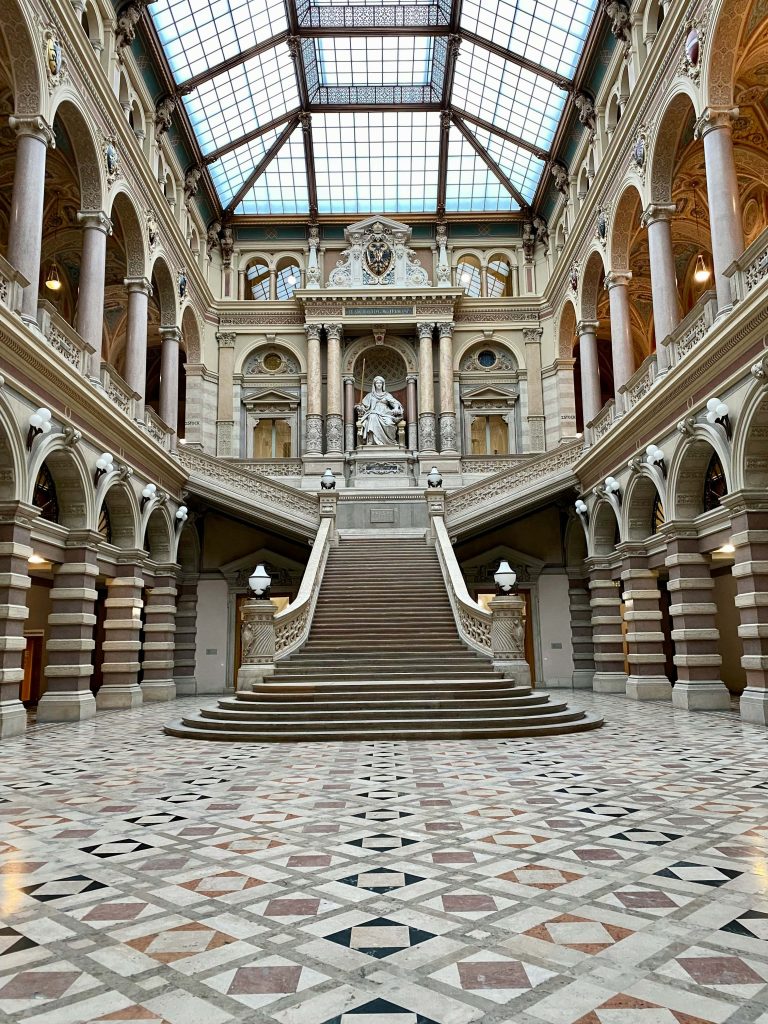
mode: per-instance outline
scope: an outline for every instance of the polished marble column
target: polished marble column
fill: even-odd
[[[418,449],[417,393],[417,380],[416,376],[411,374],[407,376],[406,381],[407,392],[406,405],[406,422],[407,426],[406,435],[406,441],[408,449],[413,452]]]
[[[658,371],[663,374],[669,367],[669,352],[662,342],[675,328],[680,320],[680,309],[671,230],[671,221],[676,211],[675,204],[664,205],[650,204],[644,212],[642,222],[647,228],[656,351]]]
[[[126,279],[124,283],[128,290],[125,374],[126,383],[141,397],[136,401],[136,419],[143,421],[146,390],[147,338],[148,314],[148,300],[153,291],[150,283],[145,277],[136,279]]]
[[[216,454],[221,457],[231,457],[233,453],[234,405],[233,391],[234,365],[236,336],[235,332],[218,332],[216,336],[218,347],[218,379],[216,441]]]
[[[430,323],[419,323],[417,327],[419,339],[419,447],[422,454],[436,455],[436,431],[434,397],[434,376],[432,343],[434,324]]]
[[[632,343],[631,323],[628,288],[632,275],[628,272],[611,272],[606,277],[605,282],[609,295],[612,358],[615,396],[618,412],[622,412],[620,390],[635,371]]]
[[[312,455],[322,455],[322,381],[320,335],[320,326],[316,324],[306,324],[305,328],[307,339],[307,404],[306,427],[306,453]]]
[[[350,452],[356,448],[355,437],[355,422],[354,379],[350,376],[346,376],[343,381],[344,385],[344,437],[345,451]]]
[[[580,373],[581,382],[582,416],[584,426],[592,422],[596,417],[602,407],[599,373],[599,365],[596,332],[599,325],[597,321],[580,321],[577,326],[579,338]]]
[[[453,368],[453,334],[454,326],[451,322],[438,324],[439,342],[440,445],[440,454],[457,455],[456,420],[454,393]]]
[[[327,412],[325,424],[326,444],[326,453],[332,455],[337,455],[342,453],[344,449],[344,435],[342,411],[341,370],[341,342],[342,328],[341,324],[325,324],[327,343]]]
[[[41,116],[21,117],[10,116],[8,125],[17,133],[16,152],[8,232],[8,261],[29,282],[22,293],[21,317],[36,325],[41,258],[46,162],[47,149],[55,143],[53,130]]]
[[[160,327],[161,343],[161,367],[159,409],[159,415],[163,422],[175,432],[171,438],[172,450],[176,449],[178,425],[179,369],[179,349],[181,338],[181,330],[177,327]]]
[[[106,255],[107,237],[112,231],[111,222],[103,211],[82,211],[77,214],[83,230],[83,237],[77,308],[77,331],[84,340],[93,347],[89,362],[89,375],[93,381],[100,381],[103,329]]]
[[[733,149],[732,128],[733,118],[738,115],[738,110],[707,108],[696,124],[695,136],[703,138],[714,272],[719,310],[730,308],[732,304],[731,283],[724,273],[733,261],[743,253],[745,247],[744,240],[740,196]]]

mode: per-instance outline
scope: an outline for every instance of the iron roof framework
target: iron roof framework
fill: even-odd
[[[181,104],[225,219],[241,214],[301,215],[391,213],[527,212],[546,169],[598,0],[258,0],[154,0],[149,7],[154,35],[168,63],[167,86]]]

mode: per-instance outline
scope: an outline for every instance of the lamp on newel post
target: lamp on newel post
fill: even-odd
[[[513,681],[515,686],[529,687],[531,679],[530,668],[525,656],[525,599],[517,592],[517,575],[506,560],[502,560],[493,578],[498,591],[488,606],[492,616],[491,627],[491,642],[494,668]]]
[[[253,596],[241,604],[241,656],[237,679],[237,690],[252,690],[268,676],[274,673],[275,635],[274,618],[275,608],[269,596],[272,580],[263,563],[259,563],[249,577],[248,583]]]

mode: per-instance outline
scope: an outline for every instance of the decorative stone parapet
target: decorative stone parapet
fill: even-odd
[[[275,649],[275,626],[274,621],[275,607],[268,598],[254,598],[243,602],[241,609],[241,663],[238,671],[237,682],[237,690],[251,690],[266,677],[274,673]]]
[[[491,613],[491,644],[494,668],[503,673],[505,677],[512,679],[516,685],[525,686],[530,684],[531,678],[530,668],[525,657],[525,600],[520,595],[495,596],[489,606]]]

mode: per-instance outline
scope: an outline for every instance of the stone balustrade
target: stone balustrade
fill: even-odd
[[[53,350],[72,368],[82,375],[86,375],[90,356],[95,351],[63,318],[51,303],[46,300],[38,300],[38,322],[42,335]]]
[[[602,408],[595,418],[589,423],[585,424],[585,439],[587,443],[592,445],[596,444],[606,435],[617,418],[617,413],[615,400],[610,399]]]
[[[619,390],[622,404],[622,409],[624,413],[628,412],[636,405],[640,403],[651,390],[659,375],[657,358],[655,352],[647,357],[635,372]]]
[[[274,617],[274,641],[275,661],[285,658],[296,652],[307,640],[311,626],[328,555],[332,544],[335,531],[334,517],[323,518],[315,539],[311,555],[307,565],[295,600]]]
[[[743,254],[728,267],[724,274],[730,279],[732,300],[735,303],[744,300],[751,292],[768,278],[768,227],[745,249]]]
[[[8,262],[4,257],[0,256],[0,305],[4,305],[13,312],[19,311],[21,303],[21,296],[23,289],[28,283],[27,279]]]
[[[278,459],[268,460],[224,459],[223,461],[237,466],[246,472],[273,477],[301,478],[303,471],[303,464],[301,459]]]
[[[175,432],[167,425],[153,409],[146,407],[144,411],[144,423],[147,434],[159,445],[166,450],[170,450],[172,446],[171,442]]]
[[[717,314],[717,304],[716,291],[712,289],[704,293],[690,311],[680,322],[672,332],[662,341],[662,345],[667,349],[669,362],[672,367],[676,366],[692,349],[701,343],[711,328]]]
[[[110,364],[102,361],[100,374],[102,389],[109,400],[131,420],[136,419],[137,403],[140,399],[139,394],[132,389]]]

